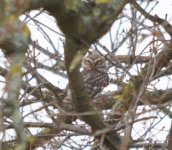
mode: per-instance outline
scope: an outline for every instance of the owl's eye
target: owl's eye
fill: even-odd
[[[92,64],[93,64],[93,61],[88,59],[87,62],[87,63]]]
[[[89,69],[91,69],[93,66],[93,60],[92,60],[88,58],[83,58],[82,63],[82,67]]]
[[[86,59],[85,58],[84,63],[88,65],[92,65],[93,63],[94,62],[90,59]]]
[[[96,60],[94,65],[100,67],[104,67],[104,60],[100,59],[98,59]]]

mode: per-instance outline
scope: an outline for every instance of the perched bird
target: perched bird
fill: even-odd
[[[109,84],[109,77],[107,71],[106,65],[106,61],[104,57],[98,53],[96,52],[90,52],[87,56],[83,57],[81,64],[83,71],[81,71],[82,77],[83,75],[84,84],[88,93],[90,97],[91,98],[95,97],[97,94],[101,92],[104,88],[105,87]],[[67,95],[64,99],[63,101],[67,103],[70,103],[71,101],[71,93],[68,87],[67,88]]]
[[[87,91],[91,98],[95,96],[103,90],[109,83],[109,79],[106,66],[106,61],[104,57],[97,52],[90,52],[90,54],[89,54],[82,59],[82,63],[83,71],[81,72],[83,76],[83,78]]]

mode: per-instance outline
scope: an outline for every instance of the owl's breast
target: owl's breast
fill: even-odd
[[[84,82],[88,92],[91,96],[92,97],[101,92],[105,86],[106,87],[109,83],[109,77],[107,72],[96,70],[86,70],[88,71],[83,71],[82,75],[83,73],[83,76]]]

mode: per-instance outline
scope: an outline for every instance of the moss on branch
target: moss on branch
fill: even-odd
[[[101,3],[97,3],[93,5],[91,3],[87,3],[83,1],[76,0],[71,2],[72,1],[67,0],[63,1],[64,0],[52,0],[50,4],[50,2],[45,0],[40,2],[39,0],[35,1],[33,0],[28,3],[28,10],[35,8],[43,7],[46,11],[47,10],[56,18],[58,25],[65,35],[67,37],[74,38],[78,40],[84,40],[89,43],[93,43],[107,32],[123,8],[129,1],[130,0],[112,0],[112,2]]]
[[[22,84],[22,68],[24,63],[25,53],[26,52],[29,45],[30,39],[30,35],[27,26],[18,19],[18,14],[17,9],[15,4],[8,1],[3,1],[3,7],[4,12],[0,15],[3,16],[0,21],[0,48],[2,49],[6,56],[8,56],[10,60],[10,69],[7,90],[7,98],[5,108],[6,108],[4,113],[13,121],[14,128],[16,132],[16,145],[15,149],[17,150],[21,150],[25,149],[26,145],[26,141],[22,119],[20,114],[19,105],[19,94]]]
[[[113,106],[110,113],[109,112],[109,117],[112,121],[112,123],[114,123],[113,119],[118,119],[122,116],[128,111],[131,101],[132,100],[133,105],[135,105],[138,95],[141,96],[142,96],[141,102],[144,103],[156,105],[163,104],[169,101],[169,100],[171,96],[171,90],[166,90],[165,94],[159,93],[161,91],[157,91],[153,93],[147,92],[146,90],[142,91],[142,94],[142,95],[139,95],[140,89],[141,91],[142,86],[145,88],[151,80],[152,79],[156,78],[156,76],[162,68],[166,66],[170,61],[172,58],[172,44],[166,44],[163,50],[157,55],[156,55],[154,59],[147,62],[143,69],[140,72],[137,76],[132,76],[127,84],[124,86],[121,94],[114,97],[115,100],[116,98],[116,102]],[[145,95],[143,95],[144,94],[145,92]]]

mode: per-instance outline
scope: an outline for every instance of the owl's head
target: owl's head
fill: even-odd
[[[86,56],[82,59],[82,67],[85,69],[91,70],[92,69],[96,69],[100,70],[102,69],[106,69],[106,61],[104,57],[100,54],[97,52],[92,52]]]

